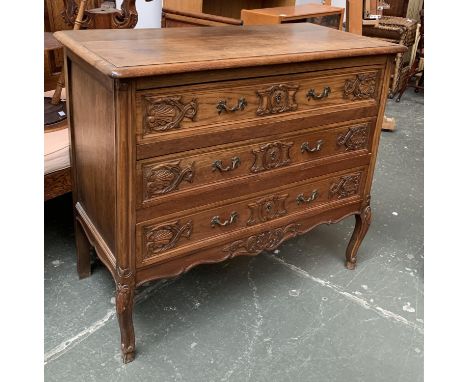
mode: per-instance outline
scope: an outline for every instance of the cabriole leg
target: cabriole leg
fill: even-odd
[[[83,228],[79,222],[75,220],[75,234],[77,257],[77,271],[80,279],[90,276],[91,272],[91,259],[90,257],[92,249],[92,246],[83,230]]]
[[[135,340],[133,322],[133,311],[134,289],[132,286],[120,284],[117,284],[116,297],[116,310],[118,318],[121,336],[121,345],[122,359],[124,363],[128,363],[134,360],[135,354]]]
[[[370,196],[364,204],[360,214],[356,214],[355,217],[356,222],[354,230],[346,251],[346,268],[351,270],[355,269],[356,265],[356,258],[357,252],[367,232],[371,221],[371,217]]]

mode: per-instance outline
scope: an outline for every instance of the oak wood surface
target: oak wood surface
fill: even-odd
[[[274,26],[220,27],[191,29],[190,33],[177,28],[172,30],[162,29],[61,31],[53,34],[61,43],[103,73],[115,78],[127,78],[210,69],[219,69],[260,65],[302,62],[336,58],[398,53],[406,51],[405,47],[378,40],[355,35],[307,23],[302,24],[283,24]],[[193,49],[187,55],[187,46],[197,46]]]
[[[74,192],[78,200],[105,240],[111,251],[115,251],[116,192],[115,185],[115,163],[113,93],[106,89],[80,66],[73,65],[69,74],[72,87],[66,95],[72,99],[72,114],[68,114],[70,126],[73,158],[71,166],[75,172],[74,185]],[[97,112],[89,112],[93,109]]]
[[[275,177],[278,168],[293,166],[306,162],[326,158],[333,160],[333,157],[347,153],[354,156],[355,150],[362,150],[365,154],[369,149],[369,144],[373,129],[373,120],[365,120],[361,122],[346,123],[334,128],[325,125],[321,130],[316,127],[297,133],[283,134],[269,137],[268,140],[260,139],[249,141],[243,145],[232,145],[222,146],[218,150],[191,154],[187,152],[144,160],[137,163],[137,197],[139,206],[145,206],[157,204],[163,199],[173,199],[173,195],[186,190],[183,198],[192,198],[202,191],[199,187],[208,187],[214,191],[225,181],[231,179],[238,179],[239,186],[244,182],[255,179],[258,162],[262,160],[265,152],[275,150],[284,155],[284,165],[264,169],[271,172],[271,176]],[[172,170],[170,181],[161,178],[162,174]],[[178,171],[185,171],[186,176],[178,176]],[[304,146],[308,147],[310,151],[305,150]],[[242,180],[237,178],[248,176]]]
[[[131,362],[135,355],[135,335],[133,325],[133,302],[136,287],[147,281],[179,274],[198,264],[216,262],[241,255],[255,255],[264,250],[274,250],[284,241],[309,231],[318,224],[335,222],[355,214],[356,225],[345,256],[346,268],[356,267],[356,254],[370,224],[370,193],[392,60],[404,48],[316,26],[298,25],[244,28],[232,27],[178,29],[165,34],[160,31],[102,31],[100,37],[92,32],[56,34],[65,46],[68,111],[70,125],[79,276],[84,277],[90,274],[89,248],[93,246],[116,282],[116,308],[120,329],[123,362]],[[233,37],[244,42],[265,42],[264,47],[248,50],[236,41],[231,49],[209,37]],[[187,54],[187,43],[197,47],[193,54]],[[143,106],[144,97],[149,97],[150,105]],[[143,124],[152,134],[143,135]],[[119,63],[119,68],[110,64],[109,59]],[[244,96],[247,104],[238,100]]]
[[[214,84],[185,87],[139,92],[137,94],[137,135],[139,143],[149,141],[153,138],[161,136],[161,130],[152,130],[148,121],[153,118],[151,107],[169,98],[177,97],[180,105],[187,105],[193,101],[197,108],[195,118],[183,118],[177,127],[165,130],[164,135],[179,134],[181,130],[190,130],[195,134],[197,129],[207,126],[215,126],[246,120],[252,120],[270,118],[283,118],[284,113],[280,114],[272,113],[259,113],[259,108],[264,106],[269,94],[261,95],[262,101],[260,106],[258,99],[260,94],[264,93],[273,87],[287,86],[291,88],[289,96],[278,92],[279,96],[288,97],[290,102],[296,106],[288,112],[299,114],[309,112],[314,109],[334,107],[341,110],[344,105],[368,102],[374,100],[378,93],[370,97],[362,99],[342,96],[345,83],[354,81],[357,76],[373,76],[378,79],[380,75],[380,70],[376,68],[357,68],[328,71],[320,71],[295,75],[267,77],[254,80],[244,80],[219,84]],[[242,109],[232,111],[239,103],[243,102]],[[220,102],[224,102],[225,108],[218,109]]]
[[[306,4],[291,6],[287,6],[270,8],[248,9],[243,9],[241,18],[244,22],[244,25],[254,25],[249,18],[255,15],[259,15],[275,17],[281,20],[292,20],[298,18],[305,18],[315,16],[323,16],[333,14],[339,14],[343,13],[343,8],[312,3],[310,4]]]
[[[195,13],[195,12],[175,10],[165,7],[162,10],[161,28],[181,27],[194,26],[192,27],[203,26],[210,26],[243,25],[241,20],[220,16],[202,13]]]
[[[206,209],[197,213],[189,214],[185,213],[171,217],[168,222],[167,217],[159,217],[136,225],[136,251],[137,267],[142,266],[162,260],[173,259],[184,254],[186,246],[198,245],[201,240],[205,246],[208,240],[213,240],[239,230],[258,225],[306,211],[312,208],[322,208],[326,205],[337,201],[341,202],[349,198],[358,198],[364,188],[365,168],[354,168],[343,172],[297,183],[291,183],[262,193],[258,193],[254,196],[237,202],[210,209]],[[175,248],[169,248],[164,251],[155,251],[151,249],[153,242],[147,238],[149,230],[157,230],[161,227],[172,223],[170,222],[178,222],[183,225],[190,221],[192,228],[188,240],[180,239],[180,244]],[[355,176],[358,180],[357,187],[347,194],[341,197],[331,192],[332,187],[339,184],[341,180],[350,176]],[[219,217],[221,224],[225,224],[233,213],[237,216],[231,224],[224,226],[213,224],[213,218]],[[297,200],[301,194],[303,198],[303,203]]]

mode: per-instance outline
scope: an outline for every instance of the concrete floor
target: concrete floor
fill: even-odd
[[[352,217],[332,226],[321,226],[307,234],[285,243],[273,254],[263,253],[254,258],[240,257],[224,263],[200,266],[179,278],[151,283],[138,293],[134,315],[138,358],[132,363],[123,366],[120,359],[118,325],[114,311],[114,281],[101,263],[95,262],[92,277],[79,281],[77,276],[70,195],[45,203],[45,381],[221,381],[416,382],[423,379],[423,96],[409,90],[399,104],[389,100],[386,114],[397,118],[398,130],[392,133],[383,132],[373,188],[373,222],[359,253],[357,270],[349,271],[344,268],[344,252],[354,225]]]

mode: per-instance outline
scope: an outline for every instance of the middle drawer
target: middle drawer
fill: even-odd
[[[154,158],[137,162],[137,202],[139,207],[146,207],[157,203],[161,198],[182,192],[194,191],[203,186],[216,184],[236,177],[252,176],[256,174],[319,159],[341,155],[354,155],[349,153],[356,152],[363,153],[368,152],[375,119],[318,130],[314,127],[294,134],[288,134],[272,137],[268,141],[262,140],[256,140],[240,145],[207,152],[198,153],[191,155],[187,153]]]

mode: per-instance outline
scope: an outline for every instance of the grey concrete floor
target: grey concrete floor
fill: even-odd
[[[45,203],[45,381],[261,381],[416,382],[423,379],[423,96],[409,90],[399,104],[389,99],[386,114],[397,118],[398,130],[393,133],[383,131],[373,187],[373,222],[359,252],[357,270],[349,271],[344,268],[344,252],[354,225],[352,216],[335,225],[321,226],[307,234],[285,243],[273,254],[263,253],[254,258],[240,257],[220,264],[199,266],[179,278],[151,283],[138,294],[134,313],[137,347],[137,356],[134,362],[124,366],[120,360],[118,324],[114,312],[114,283],[108,271],[96,260],[91,277],[80,281],[77,276],[70,195]]]

